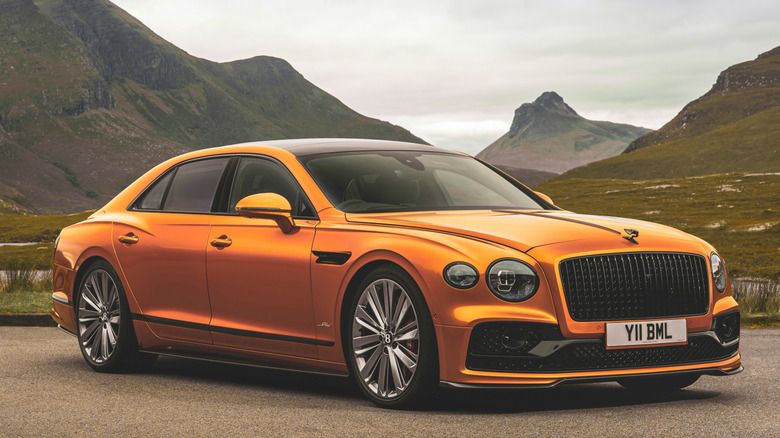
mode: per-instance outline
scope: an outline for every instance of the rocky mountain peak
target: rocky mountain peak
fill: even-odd
[[[534,124],[539,119],[545,119],[544,114],[555,114],[570,117],[580,118],[581,117],[568,105],[564,101],[560,95],[553,91],[548,91],[543,93],[532,103],[523,103],[520,107],[515,110],[513,121],[509,131],[509,137],[513,138],[524,131],[528,127]]]
[[[555,112],[564,115],[578,116],[578,114],[569,106],[565,103],[562,97],[553,91],[548,91],[541,94],[532,104],[539,106],[545,110]]]

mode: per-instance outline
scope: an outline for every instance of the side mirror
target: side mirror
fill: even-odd
[[[554,203],[551,198],[543,193],[537,191],[533,192],[538,196],[540,197],[547,202],[552,205],[554,205]]]
[[[261,218],[274,220],[284,233],[290,233],[295,226],[294,220],[291,215],[291,207],[287,199],[280,195],[275,193],[259,193],[242,198],[236,205],[235,210],[238,215],[249,218]]]

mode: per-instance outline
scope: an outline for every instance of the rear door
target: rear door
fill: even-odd
[[[208,327],[211,317],[206,273],[205,254],[212,217],[211,212],[217,190],[230,158],[220,157],[190,161],[179,165],[156,180],[134,203],[125,215],[125,220],[115,222],[112,238],[122,273],[142,313],[133,317],[147,322],[154,333],[163,338],[212,343]]]

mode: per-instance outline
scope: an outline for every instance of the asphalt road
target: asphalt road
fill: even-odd
[[[364,398],[348,379],[168,358],[161,358],[149,374],[106,375],[94,372],[83,361],[74,338],[53,328],[0,327],[0,436],[358,436],[679,436],[780,437],[780,329],[743,329],[742,344],[744,373],[729,377],[704,376],[690,388],[664,397],[633,395],[613,383],[572,385],[546,390],[502,391],[444,391],[424,410],[408,412],[378,409]]]

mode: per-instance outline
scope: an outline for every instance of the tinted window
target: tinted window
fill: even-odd
[[[219,158],[200,160],[183,164],[179,166],[164,201],[163,210],[168,211],[197,212],[210,212],[219,181],[229,158]]]
[[[168,172],[166,175],[154,182],[154,183],[146,192],[136,205],[136,208],[147,210],[160,210],[162,205],[163,200],[174,172]]]
[[[466,209],[540,209],[544,208],[518,186],[480,162],[469,157],[451,154],[409,151],[388,151],[359,153],[349,152],[317,155],[305,157],[301,160],[317,183],[334,206],[346,212]]]
[[[313,217],[314,213],[306,197],[302,194],[301,190],[287,171],[278,164],[268,160],[259,158],[242,157],[238,167],[231,192],[228,212],[234,213],[236,204],[243,198],[256,193],[276,193],[286,198],[292,207],[292,216]]]

